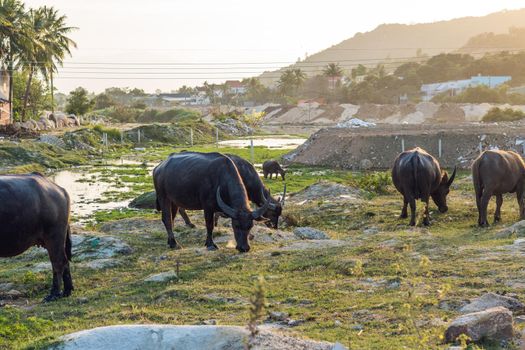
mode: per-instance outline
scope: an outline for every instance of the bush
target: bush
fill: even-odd
[[[109,139],[115,141],[120,141],[121,139],[121,131],[115,128],[108,128],[101,125],[94,125],[93,130],[101,134],[107,133]]]
[[[110,109],[109,109],[107,114],[109,118],[116,122],[127,123],[132,122],[136,122],[141,113],[141,110],[133,108],[121,106],[116,106]]]
[[[388,187],[392,184],[391,177],[389,172],[373,172],[365,175],[357,179],[358,187],[368,192],[376,194],[384,194],[388,192]]]
[[[515,110],[511,108],[501,109],[496,107],[491,109],[483,116],[482,121],[485,122],[498,122],[515,121],[520,120],[525,118],[525,113],[519,110]]]
[[[183,122],[194,121],[201,119],[201,114],[197,111],[181,108],[176,108],[161,112],[155,109],[145,110],[139,117],[138,115],[137,121],[142,122],[157,122],[164,123],[168,122],[177,123]]]

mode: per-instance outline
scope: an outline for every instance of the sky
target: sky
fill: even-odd
[[[322,50],[351,37],[358,32],[370,31],[382,23],[401,23],[408,24],[430,22],[468,16],[479,16],[502,10],[524,8],[525,0],[500,0],[496,1],[448,0],[432,1],[410,0],[369,0],[365,1],[337,0],[312,1],[308,0],[140,0],[25,0],[28,7],[53,6],[68,17],[68,24],[79,28],[70,35],[79,46],[73,50],[73,57],[67,59],[54,82],[59,91],[67,93],[80,85],[97,94],[108,87],[139,87],[150,93],[159,90],[166,92],[173,91],[183,85],[196,86],[206,81],[215,82],[257,75],[264,70],[272,70],[293,63],[298,59]]]

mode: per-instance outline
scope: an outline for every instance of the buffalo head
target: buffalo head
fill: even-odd
[[[456,175],[457,167],[455,167],[453,173],[449,179],[447,171],[442,171],[442,176],[440,184],[437,190],[430,195],[437,206],[440,212],[443,213],[447,212],[448,208],[446,198],[450,191],[450,187],[454,180]]]
[[[253,212],[246,208],[238,209],[233,208],[224,202],[221,197],[220,191],[220,187],[217,188],[216,197],[217,203],[219,207],[226,216],[232,219],[232,226],[236,242],[236,249],[240,252],[248,252],[250,248],[248,241],[249,234],[253,226],[253,220],[257,220],[262,217],[264,212],[266,212],[270,204],[269,200],[265,201],[264,205]]]

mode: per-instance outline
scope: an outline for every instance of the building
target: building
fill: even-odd
[[[9,93],[9,76],[5,70],[1,70],[0,73],[0,125],[5,125],[11,122],[10,112]]]
[[[226,87],[228,88],[228,92],[229,94],[238,95],[244,95],[247,91],[246,86],[239,81],[235,80],[229,80],[225,82]]]
[[[422,97],[423,101],[430,101],[433,97],[442,93],[447,92],[452,96],[454,96],[462,92],[468,88],[483,85],[492,88],[499,86],[512,79],[511,76],[479,76],[474,76],[469,79],[460,80],[429,84],[422,84],[421,89]]]

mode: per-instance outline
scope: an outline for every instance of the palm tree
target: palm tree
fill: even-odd
[[[293,69],[293,74],[294,73],[296,89],[297,89],[303,84],[307,77],[306,73],[304,73],[301,69],[297,68],[295,69]]]
[[[288,69],[283,72],[278,82],[278,86],[281,92],[285,95],[294,95],[297,91],[299,87],[303,84],[306,79],[306,74],[300,69],[297,68],[293,69]]]
[[[323,75],[329,78],[337,78],[342,76],[344,72],[343,71],[339,64],[333,63],[331,63],[327,65],[323,71]]]
[[[13,118],[13,78],[14,62],[17,55],[22,51],[24,46],[28,41],[24,31],[24,23],[25,15],[24,4],[18,0],[0,0],[0,68],[7,68],[9,79],[9,91],[10,115],[11,121]]]

